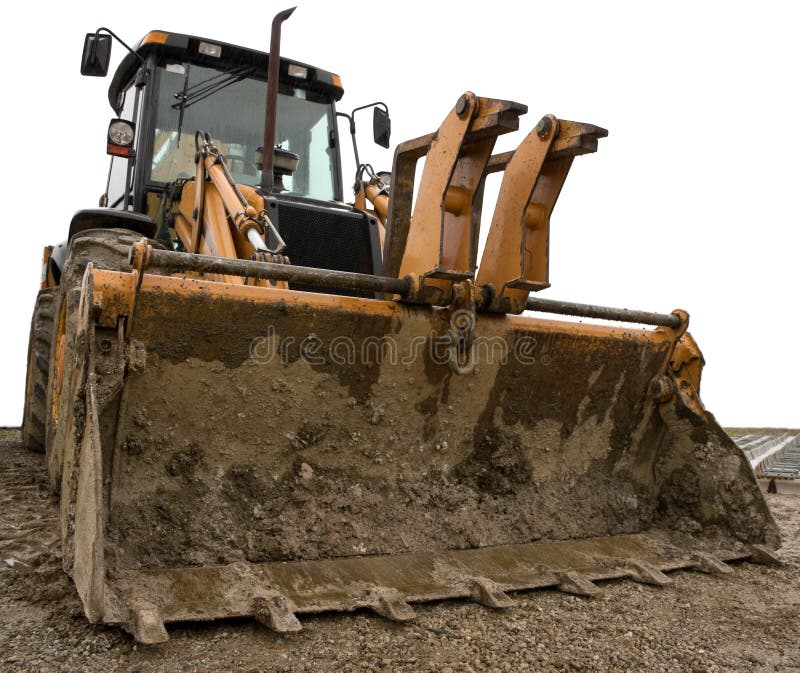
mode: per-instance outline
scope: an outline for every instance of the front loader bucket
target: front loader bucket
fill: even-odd
[[[658,585],[669,581],[663,571],[682,567],[723,573],[725,559],[768,559],[779,538],[746,459],[696,399],[701,355],[681,328],[639,329],[553,321],[522,316],[477,314],[473,373],[456,375],[448,362],[446,336],[453,317],[447,309],[166,276],[89,269],[83,283],[78,330],[72,350],[75,362],[72,444],[65,450],[62,495],[67,565],[91,620],[125,626],[143,643],[167,639],[164,622],[252,616],[280,632],[300,629],[296,614],[366,607],[395,620],[413,617],[411,603],[462,596],[497,608],[511,603],[507,591],[549,586],[585,595],[596,591],[595,580],[624,576]]]

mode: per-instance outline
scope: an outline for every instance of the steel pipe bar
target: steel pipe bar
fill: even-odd
[[[211,273],[257,279],[267,279],[328,288],[362,290],[395,294],[405,297],[411,291],[411,282],[405,278],[393,278],[334,270],[219,257],[163,250],[153,248],[150,254],[149,265],[167,273],[192,271],[202,273]],[[678,328],[681,324],[681,317],[676,314],[668,314],[536,298],[530,297],[526,305],[527,310],[573,316]],[[131,258],[135,252],[131,249]]]
[[[572,316],[635,323],[676,328],[682,324],[682,318],[676,314],[664,314],[652,312],[569,302],[557,300],[552,300],[530,297],[526,304],[526,310]]]
[[[256,279],[267,279],[329,288],[361,290],[397,294],[404,296],[410,292],[411,283],[405,278],[391,278],[351,272],[247,260],[223,258],[204,255],[167,251],[153,248],[150,255],[149,265],[165,272],[185,272],[189,271],[237,276]]]

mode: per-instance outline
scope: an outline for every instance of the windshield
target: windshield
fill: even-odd
[[[256,164],[256,149],[263,145],[266,95],[266,81],[251,77],[252,69],[240,68],[225,72],[186,63],[175,63],[159,68],[157,107],[151,176],[151,181],[166,182],[195,176],[195,131],[202,130],[209,133],[225,158],[235,181],[257,187],[260,183],[261,173]],[[328,100],[318,93],[280,84],[277,111],[276,145],[299,156],[299,166],[293,175],[283,177],[283,193],[323,200],[335,200],[335,188],[333,151],[330,147],[333,109]]]

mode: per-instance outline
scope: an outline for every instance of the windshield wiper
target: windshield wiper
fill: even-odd
[[[186,106],[186,102],[188,97],[188,85],[190,69],[190,64],[185,65],[186,71],[182,91],[174,94],[175,97],[180,99],[180,103],[172,106],[174,110],[177,106],[180,110],[177,134],[178,134],[177,141],[177,147],[179,147]]]
[[[243,66],[233,70],[219,73],[188,87],[188,66],[183,90],[174,94],[180,101],[172,105],[172,109],[179,109],[182,113],[187,108],[205,99],[230,85],[242,80],[252,74],[256,70],[251,66]]]

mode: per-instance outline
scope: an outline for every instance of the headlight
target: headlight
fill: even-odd
[[[121,119],[112,119],[109,125],[107,135],[107,153],[113,156],[125,157],[129,158],[134,156],[133,144],[135,136],[135,126],[132,122]]]
[[[111,121],[108,130],[108,140],[109,144],[125,147],[130,147],[133,143],[135,132],[133,123],[125,120],[117,119]]]

